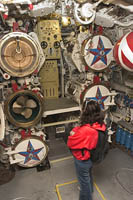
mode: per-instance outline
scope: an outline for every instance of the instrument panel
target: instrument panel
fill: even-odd
[[[38,23],[37,27],[37,31],[41,46],[43,50],[44,54],[46,57],[46,59],[60,59],[61,50],[60,49],[61,33],[60,27],[59,25],[59,21],[57,20],[40,20]]]

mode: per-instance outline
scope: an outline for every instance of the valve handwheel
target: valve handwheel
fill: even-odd
[[[92,23],[94,21],[96,12],[95,13],[95,9],[94,11],[91,3],[86,3],[84,4],[75,4],[74,14],[77,21],[82,24],[86,25]]]

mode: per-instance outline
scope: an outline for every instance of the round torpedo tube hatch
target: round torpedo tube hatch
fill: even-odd
[[[23,90],[16,92],[9,96],[9,98],[5,101],[4,110],[6,116],[10,123],[18,127],[27,128],[27,127],[31,127],[38,123],[42,116],[44,108],[43,99],[34,92],[29,90]]]
[[[99,85],[92,85],[84,90],[81,95],[81,104],[86,100],[88,101],[93,100],[98,102],[102,110],[104,110],[104,111],[108,109],[111,101],[111,96],[109,95],[110,93],[109,89],[105,86],[101,84],[97,84]]]
[[[84,58],[85,62],[90,69],[97,72],[102,71],[103,71],[108,68],[108,67],[113,59],[113,47],[111,41],[106,37],[101,35],[97,35],[93,37],[85,40],[83,43],[82,48],[82,54]]]
[[[18,152],[12,156],[14,157],[14,158],[19,166],[26,167],[26,168],[33,167],[34,167],[38,165],[42,162],[43,162],[46,157],[48,153],[48,146],[46,144],[40,137],[36,136],[30,136],[32,137],[27,137],[23,139],[20,140],[14,147],[15,152]]]
[[[34,72],[37,67],[39,66],[40,60],[38,45],[37,43],[32,37],[25,33],[17,32],[12,32],[14,33],[5,34],[0,41],[0,65],[2,69],[10,75],[14,77],[23,77],[28,75]]]

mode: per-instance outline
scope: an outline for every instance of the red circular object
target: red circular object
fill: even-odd
[[[3,18],[6,20],[8,18],[8,14],[4,13],[6,14],[3,14]]]
[[[33,10],[33,4],[29,4],[29,9],[32,10]]]
[[[133,72],[133,32],[130,32],[125,35],[118,41],[114,47],[114,53],[113,51],[114,57],[117,63],[123,67],[125,69],[129,71]]]

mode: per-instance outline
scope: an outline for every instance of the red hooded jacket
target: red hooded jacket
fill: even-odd
[[[73,135],[68,137],[67,145],[72,151],[73,156],[77,158],[79,160],[86,160],[90,158],[90,152],[87,150],[90,150],[96,147],[98,139],[98,132],[97,130],[105,131],[106,129],[106,127],[104,123],[102,126],[98,123],[97,122],[92,125],[88,124],[86,124],[82,126],[78,126],[72,129],[72,133],[73,131],[74,133]],[[84,149],[84,154],[81,153],[83,152],[79,149]],[[78,149],[80,150],[77,150]]]

